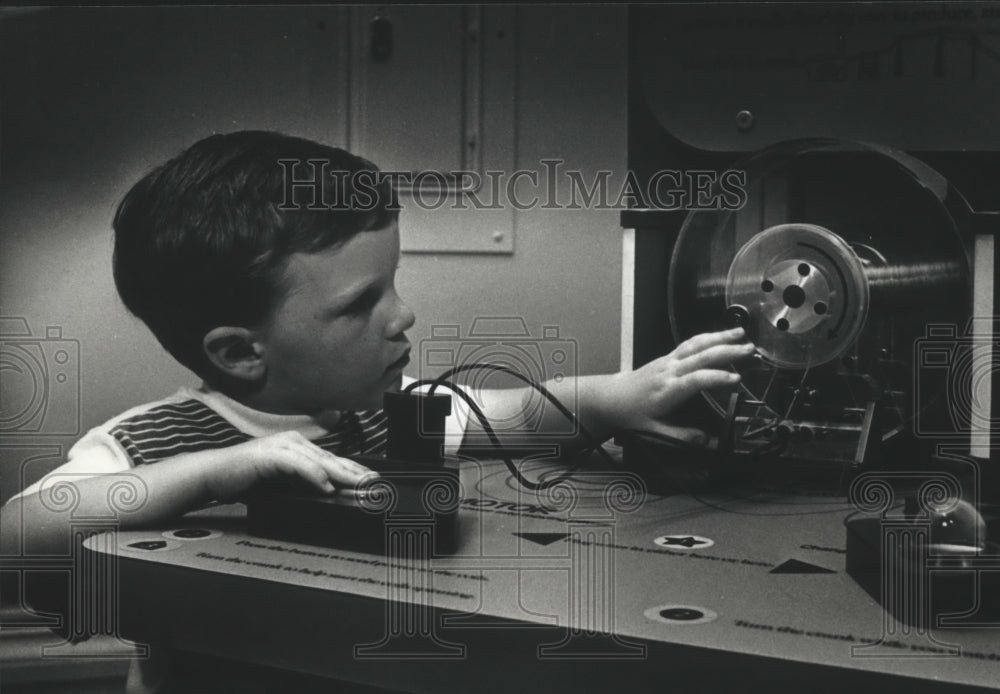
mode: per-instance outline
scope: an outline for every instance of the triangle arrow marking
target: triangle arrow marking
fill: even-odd
[[[826,574],[837,573],[836,571],[795,559],[789,559],[769,572],[773,574]]]
[[[527,540],[540,545],[546,546],[568,537],[569,533],[542,533],[520,532],[515,532],[513,534]]]

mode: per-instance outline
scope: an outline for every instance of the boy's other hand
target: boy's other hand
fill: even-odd
[[[680,344],[674,351],[647,364],[634,371],[617,374],[613,381],[610,396],[612,422],[616,430],[632,429],[658,433],[694,443],[705,443],[704,433],[694,429],[672,426],[663,421],[679,406],[695,394],[705,389],[721,387],[735,387],[740,380],[739,374],[729,371],[725,367],[752,354],[755,348],[752,343],[739,343],[745,336],[742,327],[730,330],[697,335]]]
[[[319,491],[330,494],[338,487],[355,487],[370,477],[378,477],[377,473],[353,461],[324,451],[297,432],[285,432],[255,439],[224,449],[213,451],[217,456],[209,484],[209,492],[212,498],[225,501],[235,499],[260,481],[284,478],[298,478]]]

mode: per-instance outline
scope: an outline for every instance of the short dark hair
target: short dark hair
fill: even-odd
[[[147,325],[171,356],[209,382],[218,385],[221,377],[206,356],[202,344],[205,334],[215,327],[229,325],[249,327],[264,321],[285,295],[280,280],[289,256],[296,252],[317,252],[344,242],[363,231],[384,229],[397,219],[399,210],[394,189],[373,163],[346,151],[301,138],[265,131],[246,131],[208,136],[142,178],[123,198],[115,214],[114,278],[119,293],[127,308]],[[321,180],[320,186],[302,185],[301,180]]]

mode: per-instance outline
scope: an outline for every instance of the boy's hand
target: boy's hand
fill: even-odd
[[[611,409],[608,415],[615,430],[634,429],[659,433],[697,443],[705,443],[705,435],[698,430],[667,425],[663,420],[691,396],[705,389],[720,387],[733,387],[740,381],[740,375],[722,368],[753,353],[754,344],[737,342],[745,336],[742,327],[731,330],[697,335],[680,344],[673,352],[649,363],[634,371],[617,374],[609,394]]]
[[[378,476],[375,472],[351,460],[324,451],[297,432],[285,432],[251,440],[238,445],[212,452],[218,454],[208,484],[211,498],[225,501],[234,499],[262,480],[292,477],[301,479],[319,491],[332,494],[336,486],[357,487],[367,476]]]

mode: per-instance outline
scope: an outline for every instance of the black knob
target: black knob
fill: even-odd
[[[748,310],[742,305],[735,304],[727,307],[725,314],[728,321],[732,327],[742,327],[746,328],[749,324],[750,320],[750,315]]]
[[[752,324],[750,312],[744,305],[734,304],[727,307],[725,313],[726,321],[730,327],[742,327],[746,335],[746,339],[753,341],[754,337],[751,333],[752,329]]]

